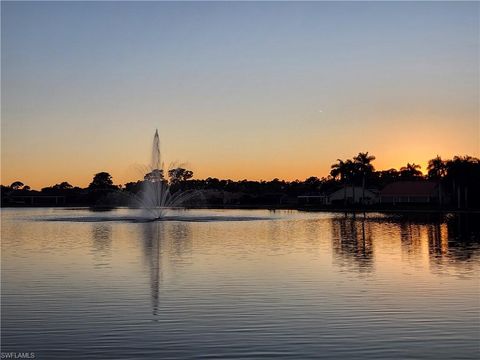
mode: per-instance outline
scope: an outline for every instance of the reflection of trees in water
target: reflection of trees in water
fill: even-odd
[[[480,240],[480,216],[477,214],[451,214],[447,215],[441,214],[411,214],[398,217],[395,221],[400,224],[402,245],[410,254],[417,254],[421,252],[422,240],[425,234],[428,241],[428,251],[430,260],[437,263],[441,260],[456,261],[464,261],[469,259],[478,252]]]
[[[430,265],[435,269],[444,272],[450,270],[462,272],[471,269],[471,264],[468,260],[479,254],[480,246],[480,216],[477,214],[448,214],[428,213],[420,214],[406,214],[388,217],[384,220],[378,219],[374,221],[382,223],[386,221],[391,222],[395,226],[399,226],[402,250],[408,255],[416,257],[422,253],[423,247],[428,246],[428,257]]]
[[[192,243],[191,224],[186,222],[173,222],[168,224],[167,228],[169,249],[169,259],[174,262],[179,261],[183,261],[186,255],[192,251]]]
[[[449,238],[455,240],[460,243],[480,243],[480,214],[456,214],[447,217],[446,222],[448,226],[448,230]]]
[[[112,228],[111,224],[99,223],[92,223],[92,253],[95,267],[105,267],[110,265],[111,252],[112,238]]]
[[[436,223],[427,226],[428,245],[430,259],[442,258],[443,257],[448,256],[448,239],[446,227],[446,224]]]
[[[389,236],[400,237],[401,250],[409,259],[413,258],[417,261],[422,261],[422,255],[428,247],[428,256],[430,264],[443,272],[450,270],[457,272],[470,272],[473,268],[470,259],[480,254],[480,216],[471,214],[440,215],[436,214],[410,214],[379,217],[348,216],[332,218],[332,244],[335,260],[343,266],[357,265],[360,271],[369,271],[372,267],[374,262],[372,227],[389,226],[392,230],[388,232]],[[387,240],[379,238],[375,241]]]
[[[179,222],[172,223],[158,222],[150,222],[142,224],[143,248],[145,263],[149,269],[150,275],[151,298],[153,315],[158,315],[160,298],[160,289],[166,260],[175,262],[184,257],[185,253],[191,251],[192,244],[191,237],[190,224]]]
[[[446,265],[463,264],[467,265],[470,259],[478,254],[480,249],[480,216],[471,214],[455,214],[446,217],[442,223],[429,224],[427,234],[428,234],[429,252],[430,260],[432,264],[442,266]]]
[[[412,224],[411,222],[401,222],[399,228],[400,226],[400,235],[402,251],[406,252],[410,256],[417,256],[421,255],[422,249],[422,237],[421,235],[422,231],[421,227],[416,224]]]
[[[372,233],[370,223],[366,220],[364,215],[358,217],[354,215],[346,217],[336,217],[332,218],[332,246],[335,260],[339,262],[344,266],[357,266],[360,271],[371,271],[373,266],[373,253]]]

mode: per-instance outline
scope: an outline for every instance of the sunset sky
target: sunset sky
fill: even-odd
[[[479,95],[479,24],[480,2],[367,2],[363,3],[295,2],[135,2],[100,2],[50,3],[2,2],[1,74],[2,106],[1,115],[2,185],[18,179],[36,189],[64,181],[80,186],[88,185],[96,171],[109,171],[117,184],[139,179],[138,165],[148,163],[153,135],[158,127],[165,161],[180,161],[193,170],[196,178],[214,177],[237,179],[304,179],[309,176],[326,176],[335,159],[351,157],[361,151],[368,151],[378,157],[374,164],[379,169],[404,166],[407,162],[420,163],[424,171],[427,160],[437,155],[447,158],[456,154],[480,156]]]

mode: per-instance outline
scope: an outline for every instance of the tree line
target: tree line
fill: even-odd
[[[276,178],[269,181],[264,181],[220,179],[213,177],[202,179],[195,179],[192,171],[181,167],[170,169],[165,173],[160,169],[156,169],[146,174],[143,179],[117,186],[108,172],[102,172],[95,174],[90,184],[85,188],[76,187],[67,182],[63,182],[35,191],[20,181],[16,181],[9,185],[1,187],[3,203],[9,195],[36,194],[69,196],[79,203],[91,203],[97,201],[108,192],[112,191],[136,194],[141,191],[144,182],[149,182],[161,181],[169,184],[171,192],[192,190],[213,191],[219,191],[244,194],[243,202],[269,202],[268,197],[294,197],[307,194],[325,193],[350,186],[355,187],[361,187],[363,192],[368,188],[381,189],[390,183],[398,181],[434,181],[439,183],[445,191],[450,194],[453,199],[460,198],[469,198],[469,204],[480,207],[480,159],[470,156],[455,156],[450,159],[442,159],[439,155],[429,161],[424,174],[419,164],[409,163],[399,169],[376,170],[373,164],[376,158],[368,152],[361,152],[349,159],[339,159],[331,165],[330,173],[324,177],[311,176],[304,180],[287,181]]]

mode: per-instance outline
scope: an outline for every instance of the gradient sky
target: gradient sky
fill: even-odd
[[[335,159],[351,157],[360,151],[368,151],[378,157],[374,164],[379,169],[403,166],[407,162],[424,163],[437,154],[447,158],[457,154],[479,156],[480,142],[479,113],[479,2],[367,2],[363,3],[295,2],[96,2],[54,3],[2,2],[1,84],[2,94],[2,185],[18,179],[36,189],[67,180],[73,185],[86,186],[97,171],[109,171],[117,184],[139,179],[138,164],[148,164],[155,127],[159,129],[164,157],[169,161],[185,162],[199,179],[210,176],[237,179],[304,179],[309,176],[326,176]]]

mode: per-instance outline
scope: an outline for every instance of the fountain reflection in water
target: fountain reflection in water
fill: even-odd
[[[168,168],[165,172],[165,167],[161,158],[160,145],[158,130],[156,130],[153,141],[151,160],[150,164],[147,168],[147,173],[144,178],[141,191],[132,200],[134,206],[139,207],[144,210],[144,216],[152,220],[159,220],[163,218],[167,215],[169,209],[177,209],[183,207],[187,201],[192,199],[198,195],[195,191],[183,191],[179,190],[172,192],[169,182],[168,175]]]

